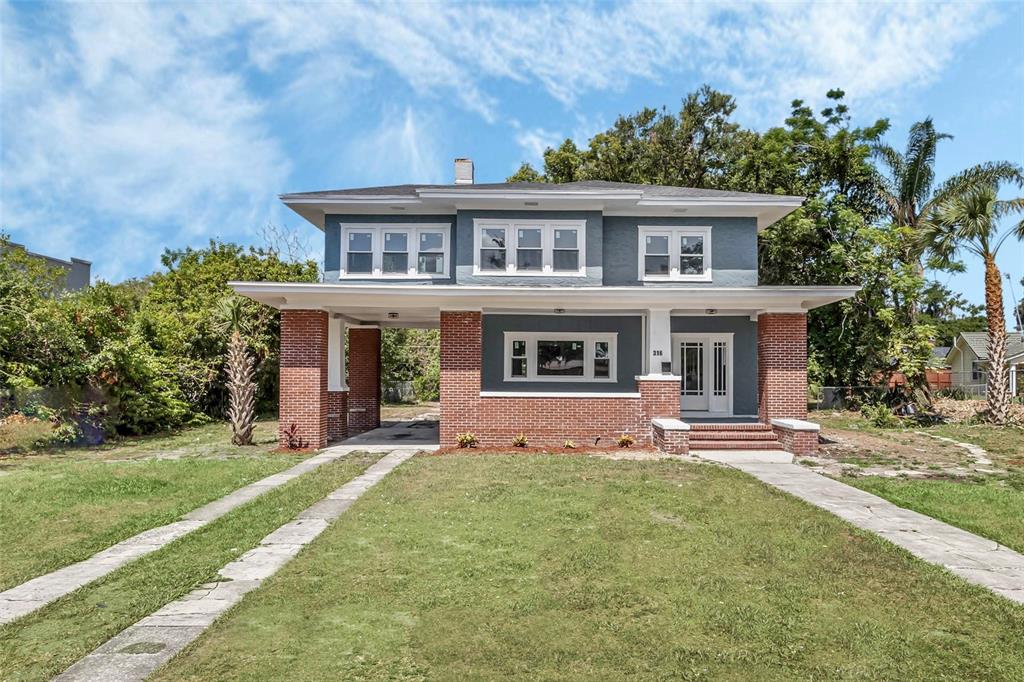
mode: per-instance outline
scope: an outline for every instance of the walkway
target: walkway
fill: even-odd
[[[285,471],[270,476],[241,488],[185,515],[178,521],[142,532],[79,562],[40,576],[0,593],[0,624],[5,624],[24,616],[69,593],[116,570],[122,566],[140,557],[160,549],[170,543],[216,520],[240,506],[292,480],[348,453],[364,448],[343,446],[329,450],[304,460]]]
[[[358,498],[390,472],[423,448],[395,449],[357,477],[301,513],[296,518],[265,537],[258,546],[220,569],[219,574],[222,580],[202,585],[183,598],[169,604],[121,632],[58,676],[56,680],[91,682],[95,680],[142,681],[195,639],[219,617],[281,568],[317,537]],[[343,446],[328,450],[343,449],[350,450],[355,448]]]
[[[919,513],[899,507],[879,497],[790,463],[765,461],[756,453],[730,452],[701,452],[701,457],[734,467],[751,475],[766,483],[828,511],[861,528],[875,533],[901,547],[923,560],[943,567],[970,582],[987,588],[1013,601],[1024,604],[1024,556],[1004,546]]]

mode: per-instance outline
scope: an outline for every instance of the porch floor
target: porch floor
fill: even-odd
[[[430,447],[435,448],[439,446],[439,420],[428,416],[409,420],[399,420],[382,422],[380,427],[331,444],[334,445],[378,447],[386,446],[399,447],[404,445]]]
[[[684,422],[690,424],[720,424],[724,425],[733,424],[756,424],[761,422],[758,417],[731,416],[723,417],[699,416],[680,416],[679,419]]]

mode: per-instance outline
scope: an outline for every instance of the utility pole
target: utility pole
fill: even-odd
[[[1016,298],[1013,283],[1013,279],[1009,273],[1005,273],[1005,276],[1008,282],[1013,303],[1013,310],[1016,323],[1016,330],[1019,332],[1024,332],[1024,323],[1022,323],[1021,311]]]

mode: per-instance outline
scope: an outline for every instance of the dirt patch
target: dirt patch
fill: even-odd
[[[987,402],[982,399],[957,400],[949,398],[938,398],[933,401],[934,410],[950,423],[967,424],[984,421],[988,406]],[[1024,424],[1024,404],[1011,403],[1009,413],[1011,423]]]
[[[642,456],[661,455],[660,451],[639,447],[622,448],[615,445],[602,447],[571,448],[517,447],[502,446],[484,447],[472,447],[462,448],[455,446],[444,447],[430,454],[434,456],[447,455],[480,455],[503,454],[550,455],[554,454],[567,455],[604,455],[617,454],[625,456],[634,455],[638,458]]]

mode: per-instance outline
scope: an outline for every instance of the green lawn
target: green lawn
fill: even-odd
[[[415,457],[371,490],[295,561],[246,599],[157,675],[158,680],[345,679],[781,679],[1024,679],[1024,608],[959,580],[878,539],[733,470],[669,461],[627,462],[572,456],[472,456]]]
[[[261,442],[257,446],[241,448],[230,445],[227,429],[223,424],[214,424],[160,438],[152,437],[100,449],[86,449],[0,459],[0,590],[89,556],[143,530],[174,521],[183,514],[247,484],[297,463],[300,456],[268,452],[274,446],[266,442],[273,430],[266,424],[260,424]],[[175,459],[154,459],[156,455],[181,458]]]
[[[351,454],[295,479],[231,512],[210,524],[25,617],[0,628],[0,680],[45,680],[60,672],[115,634],[166,604],[183,596],[195,587],[216,577],[217,570],[258,544],[264,536],[295,517],[298,513],[363,471],[377,456]]]
[[[886,499],[899,506],[914,510],[1001,543],[1024,554],[1024,476],[1018,474],[1008,479],[993,477],[975,481],[923,480],[894,479],[875,477],[843,478],[843,482],[853,485]]]

